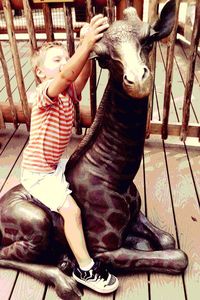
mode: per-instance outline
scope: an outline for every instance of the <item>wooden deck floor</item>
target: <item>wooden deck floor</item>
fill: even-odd
[[[200,240],[200,204],[199,200],[200,192],[200,147],[190,146],[175,142],[171,138],[168,142],[163,142],[157,137],[151,137],[151,139],[146,141],[143,160],[141,164],[140,169],[136,177],[135,182],[141,194],[143,200],[142,209],[153,223],[159,227],[171,233],[175,238],[177,242],[177,247],[185,251],[189,257],[189,265],[184,276],[174,276],[159,274],[136,274],[120,277],[120,287],[115,295],[101,296],[87,290],[82,298],[84,300],[94,299],[119,300],[147,300],[151,299],[156,300],[197,300],[200,293],[200,254],[199,250]],[[20,170],[20,165],[23,149],[29,137],[24,124],[15,131],[10,124],[5,130],[1,130],[0,135],[1,148],[0,149],[0,164],[1,168],[0,177],[0,190],[2,195],[8,190],[19,182]],[[11,270],[0,269],[0,299],[25,300],[31,299],[38,300],[54,300],[59,299],[52,288],[46,288],[43,284],[24,274]],[[81,138],[74,135],[70,145],[69,155]]]
[[[184,144],[180,142],[178,137],[170,138],[166,141],[162,141],[159,136],[152,136],[145,142],[144,156],[138,174],[134,180],[143,198],[142,210],[155,225],[171,233],[176,239],[177,247],[186,252],[189,258],[189,266],[183,276],[173,276],[161,274],[134,274],[120,277],[120,287],[115,294],[106,296],[98,295],[86,289],[82,300],[173,300],[198,300],[200,293],[200,215],[200,146],[197,142],[190,139]],[[2,195],[13,186],[19,183],[20,171],[20,164],[23,150],[28,140],[28,133],[23,123],[16,131],[11,124],[7,124],[5,129],[0,129],[0,195]],[[0,269],[0,300],[55,300],[59,299],[53,289],[45,286],[27,275],[11,270]],[[174,122],[182,119],[182,105],[184,89],[186,61],[189,50],[181,44],[176,47],[175,64],[172,92],[172,100],[170,120]],[[160,43],[157,53],[157,66],[153,116],[153,120],[161,120],[164,82],[164,71],[166,46]],[[30,70],[29,57],[27,42],[19,42],[21,62],[27,93],[31,92],[35,86],[33,76]],[[195,80],[192,99],[191,121],[199,124],[200,116],[199,96],[200,72],[200,62],[199,57],[196,65]],[[18,102],[19,98],[8,42],[3,42],[4,50],[9,68],[14,101]],[[0,68],[0,102],[6,101],[6,93],[2,73]],[[68,150],[70,155],[82,137],[74,135]],[[100,99],[106,80],[104,75],[99,83],[98,94],[98,99]],[[83,97],[87,102],[88,96],[86,91]]]

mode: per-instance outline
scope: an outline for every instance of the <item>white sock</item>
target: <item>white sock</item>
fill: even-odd
[[[91,259],[90,263],[86,265],[83,267],[79,265],[80,269],[84,271],[88,271],[92,268],[94,264],[94,260],[92,259]]]

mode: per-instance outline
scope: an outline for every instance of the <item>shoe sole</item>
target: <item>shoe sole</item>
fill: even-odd
[[[116,283],[112,285],[112,287],[111,288],[106,290],[104,288],[103,290],[98,288],[99,287],[95,287],[91,284],[82,280],[74,274],[72,274],[73,278],[78,282],[85,286],[86,286],[91,289],[99,293],[106,294],[114,292],[118,287],[119,285],[118,279],[116,279]]]

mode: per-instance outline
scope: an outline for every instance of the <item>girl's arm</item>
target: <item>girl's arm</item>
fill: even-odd
[[[52,98],[56,97],[67,89],[70,84],[74,82],[83,70],[83,75],[81,81],[76,83],[77,94],[79,95],[86,80],[86,76],[88,78],[90,70],[88,59],[89,55],[95,44],[103,35],[103,31],[107,29],[109,26],[107,22],[107,17],[104,17],[100,14],[92,18],[90,24],[89,29],[85,35],[81,44],[76,50],[74,54],[67,62],[62,69],[56,76],[54,80],[50,84],[47,92],[49,97]]]

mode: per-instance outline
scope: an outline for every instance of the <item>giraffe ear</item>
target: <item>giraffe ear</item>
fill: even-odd
[[[152,30],[153,28],[154,32],[151,36],[151,40],[157,41],[163,38],[168,36],[171,32],[174,26],[175,18],[175,14],[176,4],[174,0],[169,0],[165,5],[162,10],[159,18],[153,26],[152,24]]]

